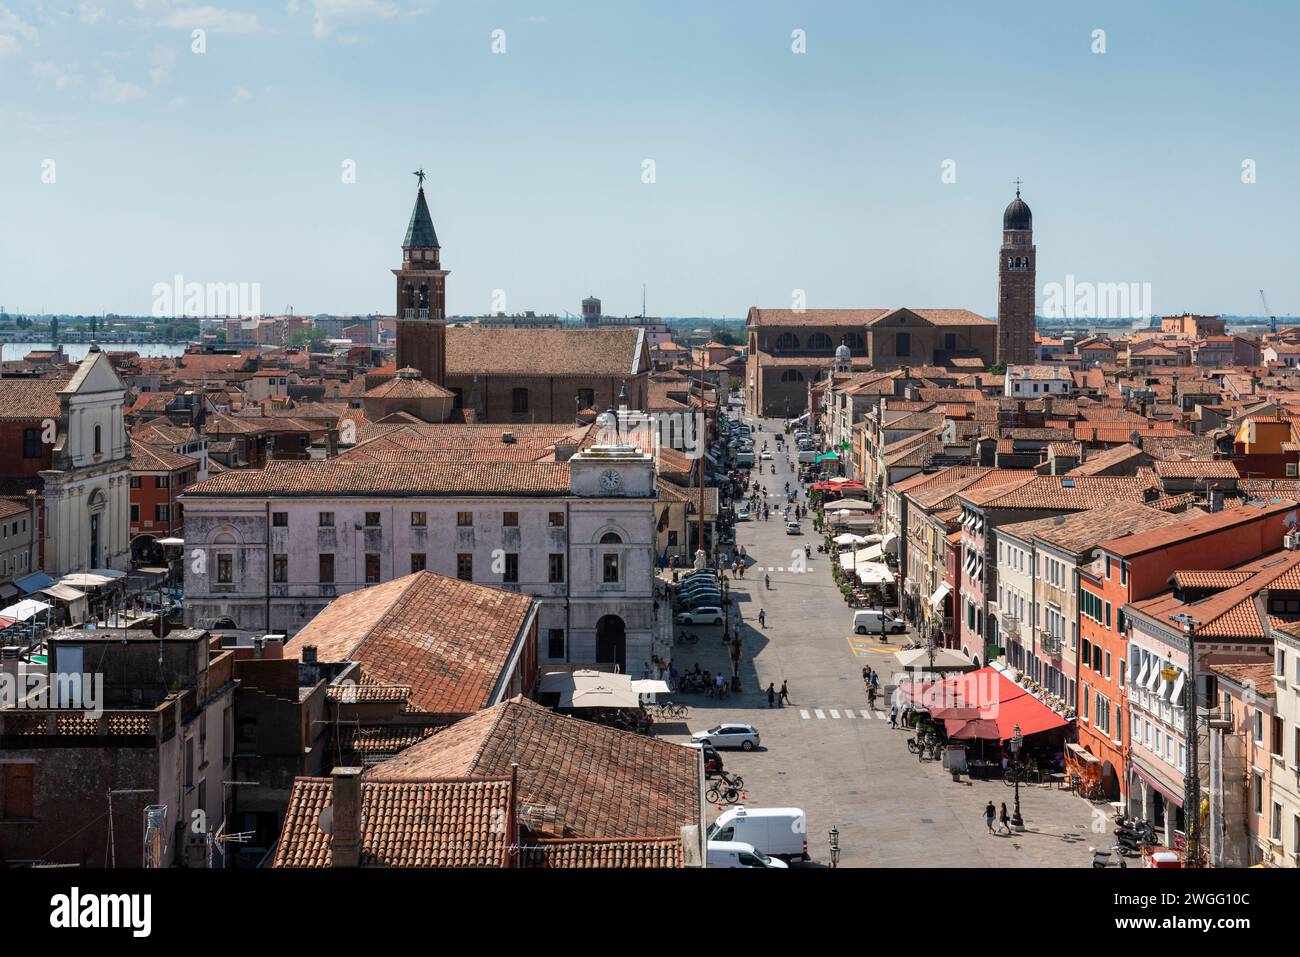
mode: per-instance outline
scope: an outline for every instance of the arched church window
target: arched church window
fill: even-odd
[[[611,531],[601,535],[600,544],[622,544],[622,538],[618,533]]]
[[[779,336],[776,342],[776,350],[796,350],[800,348],[799,340],[794,334],[786,332]]]
[[[823,333],[814,333],[810,338],[808,342],[808,348],[815,350],[828,350],[833,348],[833,342],[830,336]]]

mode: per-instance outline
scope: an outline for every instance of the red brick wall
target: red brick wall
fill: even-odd
[[[38,459],[27,459],[23,457],[24,443],[23,438],[25,430],[34,428],[39,430],[43,428],[41,418],[30,420],[15,420],[0,422],[0,476],[8,477],[27,476],[36,476],[38,472],[52,467],[52,444],[42,444],[42,456]]]

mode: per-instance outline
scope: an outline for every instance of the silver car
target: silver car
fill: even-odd
[[[718,725],[706,731],[695,732],[692,736],[692,742],[712,744],[716,748],[739,748],[749,752],[760,745],[760,735],[756,728],[749,724],[728,723]]]

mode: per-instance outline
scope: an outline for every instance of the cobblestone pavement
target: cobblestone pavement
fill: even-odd
[[[692,709],[685,721],[660,722],[655,732],[677,741],[724,720],[753,723],[763,736],[761,749],[724,752],[726,768],[744,775],[749,806],[796,806],[807,812],[810,854],[819,865],[829,864],[827,835],[832,824],[840,829],[841,866],[1090,866],[1089,846],[1111,843],[1107,805],[1094,806],[1070,793],[1041,786],[1020,788],[1025,832],[990,837],[982,815],[987,801],[1013,809],[1013,789],[999,781],[953,781],[938,761],[921,762],[905,748],[909,731],[890,729],[886,708],[870,712],[861,678],[862,665],[869,664],[892,691],[893,655],[906,637],[853,636],[850,612],[832,581],[828,557],[815,552],[817,538],[807,518],[802,536],[787,535],[779,513],[784,483],[796,481],[779,455],[776,474],[751,474],[773,493],[771,520],[740,523],[737,539],[748,551],[746,578],[732,582],[732,592],[743,621],[742,692],[721,701],[699,694],[675,695]],[[731,672],[721,627],[687,627],[700,636],[699,644],[674,646],[677,668]],[[764,688],[789,682],[791,705],[770,709]],[[754,431],[756,450],[773,443],[779,421],[762,420],[763,432]],[[812,559],[802,571],[791,554],[806,542],[813,543]],[[766,627],[758,626],[759,609],[766,611]],[[763,574],[771,575],[771,589],[764,588]]]

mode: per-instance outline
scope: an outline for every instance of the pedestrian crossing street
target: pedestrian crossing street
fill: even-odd
[[[888,720],[888,713],[879,709],[858,709],[846,708],[842,709],[818,708],[799,709],[800,718],[804,720]]]

